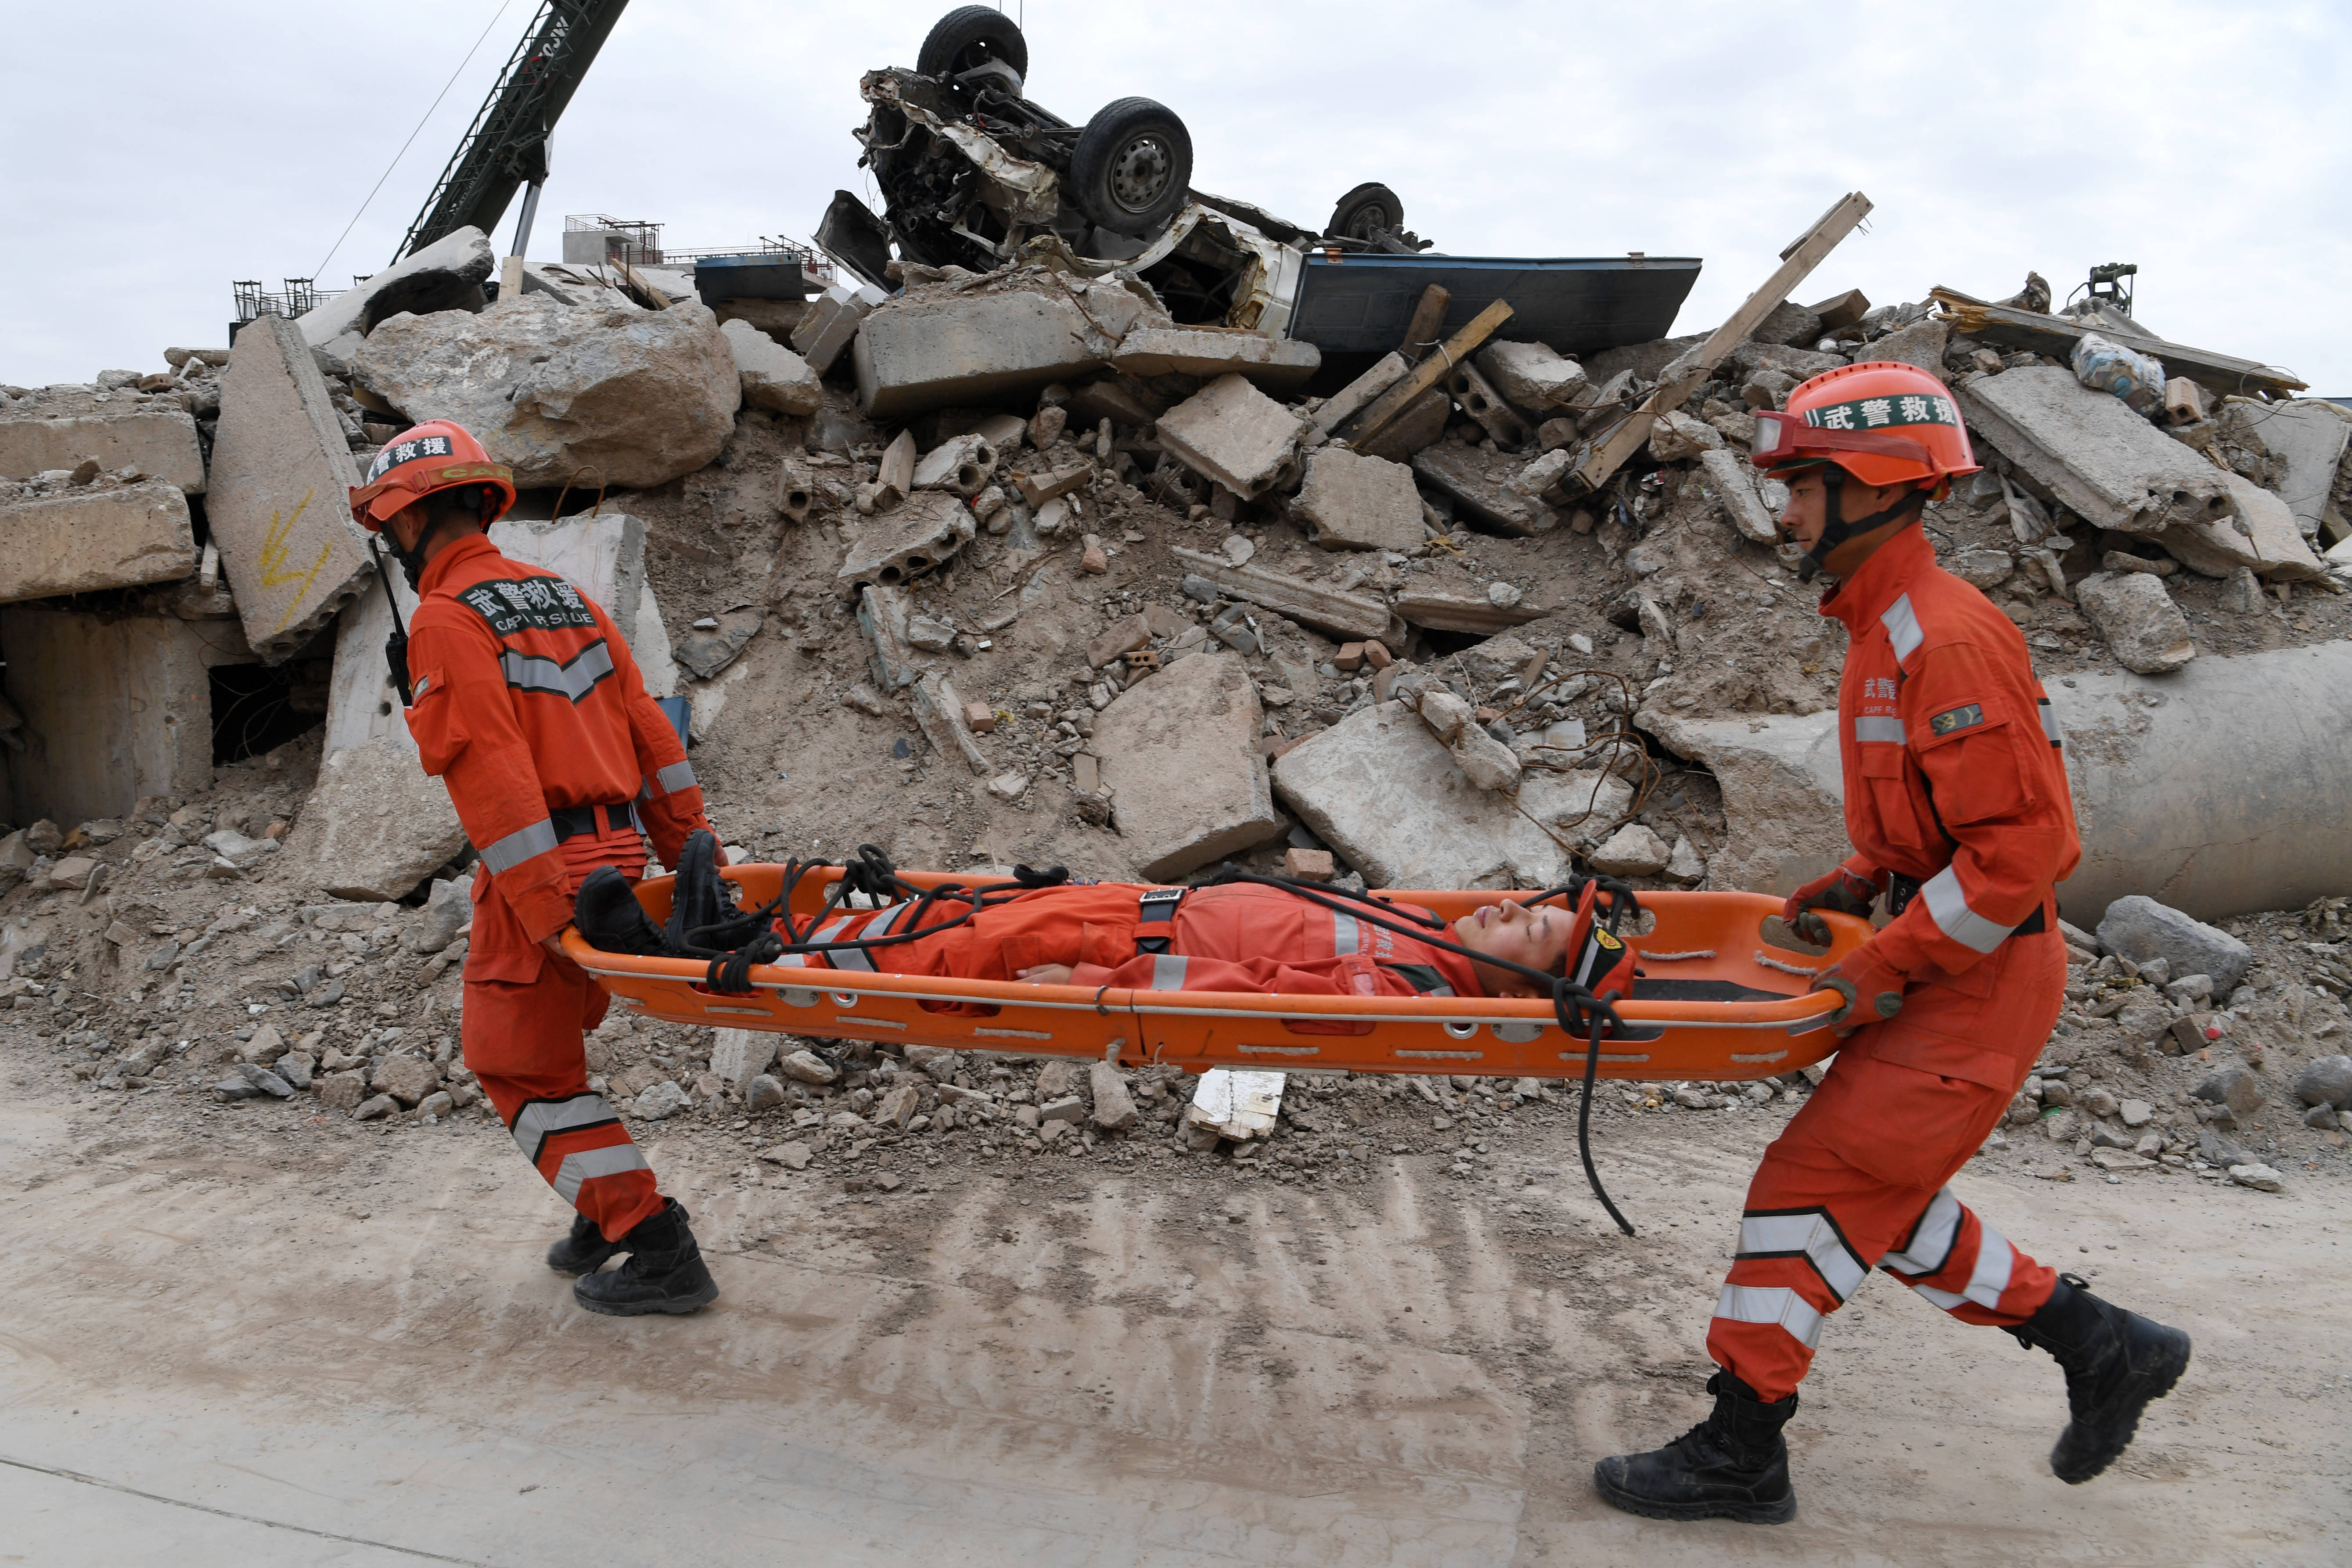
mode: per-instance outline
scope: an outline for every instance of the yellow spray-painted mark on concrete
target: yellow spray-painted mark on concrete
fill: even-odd
[[[326,563],[332,549],[331,539],[322,544],[317,557],[305,571],[284,569],[288,555],[287,540],[316,491],[308,491],[289,517],[275,513],[267,532],[260,558],[262,585],[271,587],[290,584],[299,584],[273,632],[282,631]]]

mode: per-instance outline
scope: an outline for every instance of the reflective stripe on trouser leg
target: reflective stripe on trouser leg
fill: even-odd
[[[1946,1190],[1937,1194],[1917,1228],[1921,1236],[1882,1260],[1885,1269],[1931,1303],[1970,1323],[2003,1327],[2024,1321],[2048,1297],[2047,1272]],[[1949,1226],[1941,1257],[1937,1257],[1933,1232],[1939,1224]]]
[[[1868,1268],[1825,1208],[1749,1210],[1742,1217],[1734,1259],[1706,1334],[1709,1354],[1768,1399],[1777,1399],[1794,1388],[1810,1366],[1826,1314],[1835,1310],[1867,1277]]]
[[[589,1089],[583,1030],[604,1014],[604,994],[578,970],[548,963],[530,983],[467,980],[462,1022],[466,1061],[525,1156],[563,1199],[615,1241],[662,1206],[656,1177],[607,1100]],[[477,931],[499,924],[482,911],[497,895],[494,888],[477,909]]]

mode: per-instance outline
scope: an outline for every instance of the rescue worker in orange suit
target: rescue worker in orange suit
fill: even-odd
[[[548,1251],[549,1267],[577,1278],[573,1295],[585,1309],[612,1315],[693,1312],[717,1297],[682,1206],[659,1193],[654,1173],[609,1104],[588,1089],[583,1035],[604,1018],[608,996],[562,953],[556,937],[572,919],[573,892],[591,868],[609,864],[635,881],[646,863],[640,825],[667,862],[692,830],[708,827],[701,795],[676,731],[647,694],[628,647],[604,610],[559,575],[502,557],[483,531],[514,502],[513,479],[461,426],[437,420],[415,427],[382,448],[352,499],[354,520],[388,545],[420,597],[401,654],[389,649],[425,773],[442,777],[478,858],[463,988],[463,1057],[524,1154],[576,1213],[571,1234]],[[628,1255],[620,1268],[598,1272],[616,1252]]]
[[[1747,1194],[1736,1255],[1707,1335],[1716,1406],[1709,1418],[1662,1449],[1599,1461],[1596,1487],[1611,1504],[1651,1517],[1784,1522],[1796,1513],[1781,1427],[1792,1414],[1823,1322],[1879,1267],[1965,1323],[2000,1328],[2053,1354],[2064,1371],[2071,1418],[2049,1458],[2054,1474],[2072,1485],[2095,1478],[2128,1446],[2146,1405],[2169,1392],[2189,1360],[2189,1336],[2115,1306],[2023,1253],[1945,1185],[2000,1122],[2048,1037],[2062,1004],[2066,965],[2053,890],[2080,859],[2059,731],[2017,628],[1976,589],[1941,569],[1920,522],[1924,505],[1977,466],[1949,391],[1931,374],[1904,364],[1870,362],[1823,373],[1792,391],[1784,412],[1760,411],[1754,463],[1791,484],[1782,526],[1806,551],[1801,575],[1835,578],[1820,608],[1851,634],[1838,710],[1846,824],[1856,854],[1786,900],[1785,920],[1825,941],[1818,907],[1862,915],[1883,894],[1892,919],[1819,982],[1848,998],[1840,1052],[1818,1089],[1768,1150]]]
[[[1040,888],[989,906],[969,921],[908,942],[779,957],[774,963],[968,979],[1120,988],[1339,995],[1534,995],[1525,978],[1266,885],[1238,883],[1185,889],[1106,883]],[[1569,910],[1506,900],[1482,908],[1430,934],[1485,955],[1557,973],[1570,945],[1575,921]],[[912,901],[870,913],[840,912],[799,937],[804,945],[885,939],[898,931],[944,926],[969,905],[943,899],[921,913]],[[1428,911],[1400,903],[1392,919],[1404,925]]]

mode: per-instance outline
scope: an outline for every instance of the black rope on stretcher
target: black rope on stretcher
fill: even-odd
[[[1474,951],[1390,921],[1391,912],[1444,930],[1447,924],[1433,916],[1415,916],[1386,900],[1349,890],[1312,888],[1290,879],[1245,872],[1229,863],[1196,887],[1245,883],[1280,888],[1336,912],[1364,920],[1430,946],[1517,974],[1545,990],[1551,997],[1557,1020],[1567,1037],[1585,1037],[1588,1042],[1578,1121],[1579,1151],[1589,1186],[1614,1223],[1627,1237],[1637,1234],[1608,1194],[1599,1176],[1590,1148],[1590,1117],[1601,1040],[1625,1027],[1613,1005],[1621,996],[1614,989],[1597,996],[1574,980]],[[1587,884],[1597,883],[1609,897],[1606,928],[1613,933],[1625,914],[1639,914],[1638,897],[1629,885],[1612,878],[1593,878],[1547,890],[1523,902],[1530,905],[1565,895],[1580,895]],[[1351,909],[1338,902],[1333,892],[1362,907]]]

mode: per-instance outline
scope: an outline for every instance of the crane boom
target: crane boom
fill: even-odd
[[[500,219],[519,185],[545,179],[547,138],[626,5],[627,0],[541,0],[538,12],[404,238],[395,260],[469,225],[488,232]]]

